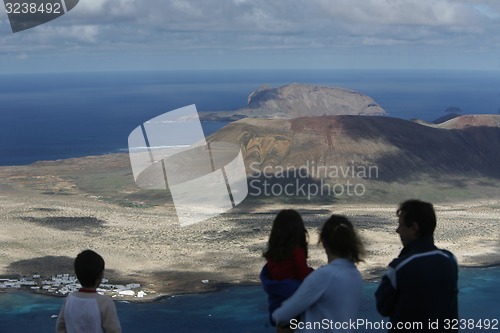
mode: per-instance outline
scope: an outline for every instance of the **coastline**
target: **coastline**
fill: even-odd
[[[328,215],[335,213],[347,216],[354,224],[366,245],[367,255],[359,267],[366,281],[373,281],[380,277],[390,261],[398,255],[401,248],[400,240],[395,232],[395,211],[399,201],[380,203],[349,203],[345,201],[327,204],[272,202],[245,202],[232,210],[205,222],[180,228],[170,197],[165,192],[139,191],[133,181],[127,154],[110,154],[54,161],[43,161],[25,166],[0,167],[0,224],[5,230],[0,236],[0,251],[5,254],[0,259],[0,275],[29,276],[36,274],[47,276],[72,272],[72,260],[82,249],[91,248],[102,254],[106,262],[105,276],[115,283],[138,283],[144,288],[153,292],[138,302],[148,302],[177,295],[212,292],[231,286],[259,285],[258,276],[264,262],[262,256],[275,214],[283,208],[299,209],[309,232],[309,265],[316,268],[326,263],[325,251],[318,245],[317,230]],[[465,199],[459,202],[437,203],[438,227],[436,231],[436,246],[452,251],[457,257],[461,267],[480,268],[500,265],[499,223],[500,199],[493,198],[487,199]]]
[[[202,291],[198,290],[188,290],[171,293],[161,293],[153,295],[149,294],[142,298],[127,297],[113,298],[114,301],[140,304],[153,303],[158,303],[165,299],[181,296],[190,295],[194,295],[212,293],[216,293],[229,288],[246,287],[259,287],[261,282],[247,282],[245,283],[220,283],[214,284]],[[43,291],[35,291],[25,288],[14,289],[13,287],[9,289],[0,289],[0,294],[17,293],[28,293],[62,299],[68,295],[57,294]],[[460,269],[491,269],[500,267],[500,262],[496,262],[496,263],[484,266],[459,266]],[[377,283],[380,276],[377,278],[364,279],[364,283]]]

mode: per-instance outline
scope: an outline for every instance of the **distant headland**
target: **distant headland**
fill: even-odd
[[[275,88],[264,85],[251,93],[248,98],[248,106],[235,111],[213,112],[205,112],[200,115],[201,119],[207,121],[232,121],[248,117],[253,118],[283,118],[287,119],[311,116],[344,115],[384,115],[387,113],[372,98],[355,91],[343,88],[294,83]]]

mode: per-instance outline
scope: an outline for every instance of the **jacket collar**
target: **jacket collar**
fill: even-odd
[[[409,254],[416,253],[431,251],[437,249],[437,248],[434,244],[434,240],[433,235],[427,235],[419,238],[406,245],[402,250],[400,254],[400,256]]]

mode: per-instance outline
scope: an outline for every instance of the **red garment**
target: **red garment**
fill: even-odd
[[[313,269],[307,266],[307,260],[305,252],[302,248],[298,247],[294,249],[291,257],[286,259],[282,261],[277,262],[267,259],[267,267],[269,275],[272,280],[296,279],[302,281]]]

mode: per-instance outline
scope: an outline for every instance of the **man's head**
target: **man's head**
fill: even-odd
[[[82,287],[93,288],[97,287],[99,285],[103,275],[105,265],[104,260],[100,255],[95,252],[91,250],[85,250],[77,255],[74,264],[75,273]]]
[[[399,218],[399,224],[396,231],[399,235],[404,246],[421,237],[429,235],[433,235],[436,225],[436,215],[432,204],[418,200],[407,200],[401,204],[396,214]]]

